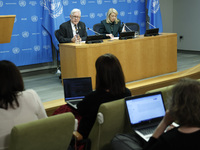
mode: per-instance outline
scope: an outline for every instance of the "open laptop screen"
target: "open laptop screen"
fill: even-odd
[[[91,77],[84,77],[82,78],[71,78],[63,79],[64,93],[65,97],[65,101],[75,99],[82,99],[93,90],[92,89]]]
[[[127,112],[128,112],[129,117],[131,125],[138,126],[136,125],[140,125],[146,122],[152,122],[158,120],[160,120],[165,114],[165,109],[163,100],[161,92],[155,92],[157,93],[153,93],[136,96],[130,97],[126,99]]]

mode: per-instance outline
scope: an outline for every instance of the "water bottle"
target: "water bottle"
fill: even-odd
[[[76,37],[75,42],[76,44],[80,44],[80,39],[79,34],[76,34],[75,37]]]

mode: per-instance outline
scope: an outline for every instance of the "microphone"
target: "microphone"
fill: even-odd
[[[93,32],[98,35],[102,35],[101,34],[93,30],[94,29],[86,28],[89,30]]]
[[[122,23],[124,26],[125,27],[130,31],[132,31],[123,21]]]
[[[151,22],[146,21],[148,25],[149,24],[151,27],[156,28],[155,26],[150,23]]]

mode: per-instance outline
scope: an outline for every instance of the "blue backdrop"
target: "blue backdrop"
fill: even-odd
[[[42,26],[42,22],[44,23],[48,16],[42,16],[46,13],[43,12],[50,12],[45,4],[49,3],[53,3],[62,4],[63,8],[64,17],[64,21],[69,20],[70,13],[73,8],[77,8],[81,9],[81,21],[85,22],[87,27],[92,28],[94,24],[98,23],[102,20],[106,18],[106,14],[109,8],[114,8],[119,12],[118,17],[121,21],[125,23],[130,22],[137,22],[140,26],[140,33],[144,34],[146,28],[145,25],[146,18],[145,9],[145,0],[0,0],[0,15],[16,15],[14,26],[10,43],[0,44],[0,60],[4,59],[9,60],[13,62],[18,66],[42,63],[52,61],[52,54],[51,37],[54,41],[52,34]],[[51,25],[53,29],[58,29],[60,23]],[[95,34],[91,31],[87,31],[89,35]],[[51,4],[49,7],[54,8]]]

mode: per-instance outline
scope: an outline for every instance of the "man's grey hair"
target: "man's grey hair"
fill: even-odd
[[[81,15],[81,10],[76,8],[71,11],[71,15],[72,17],[75,12],[80,12],[80,17]]]

